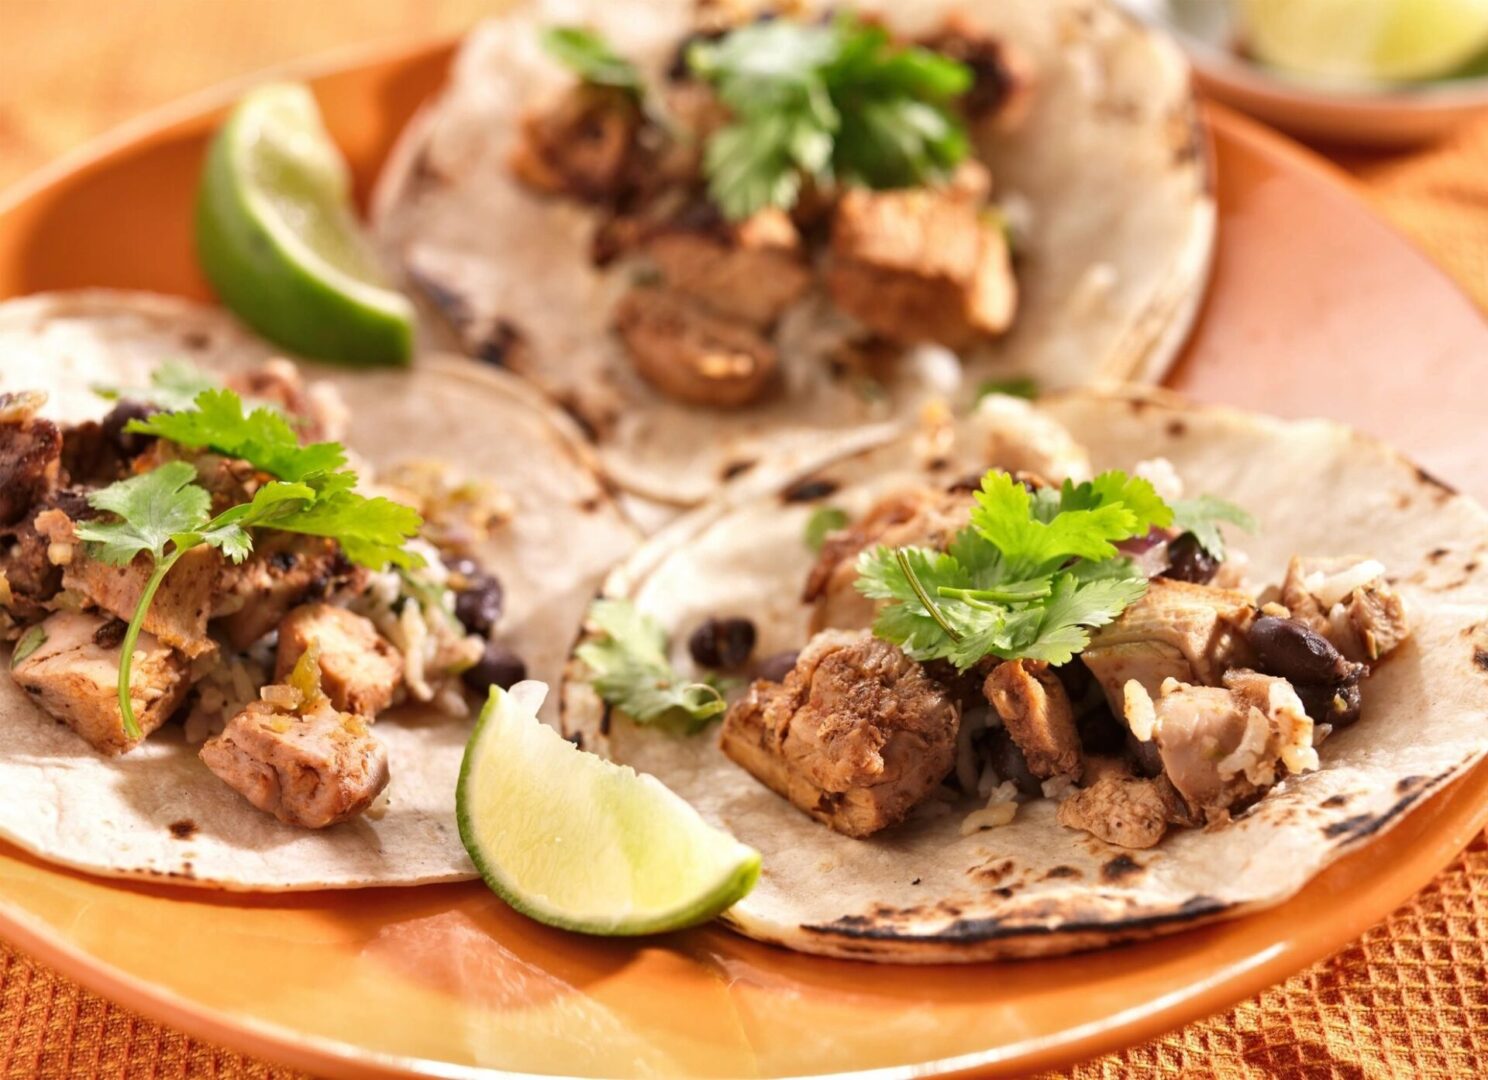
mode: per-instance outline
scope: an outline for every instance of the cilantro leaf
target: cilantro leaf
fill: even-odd
[[[169,410],[190,409],[201,392],[218,388],[219,382],[193,365],[183,360],[167,359],[151,372],[148,386],[120,387],[96,385],[91,388],[95,394],[107,400],[129,399]]]
[[[945,175],[970,152],[965,125],[950,106],[974,82],[967,66],[922,47],[895,45],[883,29],[846,15],[827,23],[774,19],[735,28],[718,40],[693,44],[687,58],[692,74],[712,84],[734,119],[710,137],[703,158],[711,196],[726,216],[737,221],[767,207],[792,208],[807,180],[853,182],[881,188],[910,186]]]
[[[673,669],[668,658],[665,630],[653,619],[640,612],[630,600],[616,600],[596,600],[589,609],[588,619],[600,636],[579,646],[575,654],[591,670],[590,683],[602,699],[639,723],[675,726],[690,734],[700,731],[728,707],[717,686],[688,680]]]
[[[1112,543],[1170,523],[1174,514],[1146,480],[1108,471],[1086,483],[1030,492],[1006,473],[991,471],[984,478],[967,526],[955,535],[943,553],[923,548],[877,548],[859,555],[857,589],[865,596],[885,603],[873,627],[877,636],[901,646],[913,660],[943,659],[966,671],[988,655],[1005,659],[1028,658],[1063,664],[1088,645],[1090,629],[1109,623],[1146,591],[1147,581]]]
[[[267,524],[276,530],[327,537],[337,541],[346,557],[353,563],[376,570],[384,570],[389,564],[407,569],[423,566],[423,560],[417,553],[406,550],[405,543],[415,535],[422,524],[421,516],[411,508],[383,497],[368,498],[352,491],[338,490],[329,495],[322,495],[299,510],[272,518]]]
[[[76,523],[76,537],[88,543],[90,556],[111,565],[126,565],[142,552],[148,552],[156,561],[163,557],[166,544],[177,534],[193,531],[207,523],[211,500],[208,492],[196,484],[196,470],[189,462],[169,462],[150,472],[118,482],[89,494],[88,502],[95,509],[116,515],[118,521],[90,520]]]
[[[1248,532],[1253,532],[1256,527],[1255,519],[1240,506],[1206,494],[1193,499],[1176,501],[1173,505],[1173,525],[1182,532],[1192,534],[1202,548],[1216,559],[1222,561],[1226,555],[1225,541],[1218,522],[1227,521]]]
[[[576,73],[585,82],[600,86],[606,86],[626,90],[637,96],[642,93],[642,80],[635,66],[617,54],[601,34],[591,29],[575,26],[546,28],[541,37],[541,45],[549,55]]]
[[[849,519],[848,514],[839,507],[829,506],[822,506],[815,509],[809,517],[803,532],[803,538],[807,547],[814,552],[821,552],[828,535],[847,526]]]
[[[314,474],[335,472],[346,464],[345,452],[339,444],[326,442],[302,446],[294,429],[284,415],[263,406],[245,414],[241,398],[231,390],[219,389],[198,393],[191,410],[156,414],[142,420],[133,420],[125,427],[126,432],[157,436],[194,449],[207,449],[227,457],[238,458],[282,480],[298,482]]]

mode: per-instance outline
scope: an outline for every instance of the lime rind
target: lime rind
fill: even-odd
[[[211,144],[198,197],[196,219],[197,250],[201,265],[222,299],[240,318],[278,344],[307,355],[354,364],[407,364],[412,354],[414,310],[408,299],[389,287],[352,212],[348,169],[323,126],[311,92],[298,84],[271,84],[254,90],[241,101]]]
[[[654,778],[579,750],[536,717],[539,684],[520,684],[510,692],[494,690],[471,735],[462,764],[457,791],[457,823],[463,843],[487,885],[515,910],[546,924],[591,935],[626,936],[668,932],[708,921],[742,898],[757,882],[761,867],[758,853],[703,821],[694,809]]]

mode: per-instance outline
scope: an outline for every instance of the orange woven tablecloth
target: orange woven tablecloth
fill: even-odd
[[[1065,1075],[1077,1077],[1436,1077],[1481,1075],[1488,1053],[1488,838],[1486,833],[1427,889],[1355,945],[1231,1010],[1138,1047],[1081,1065]],[[222,78],[337,44],[401,34],[412,36],[461,27],[494,5],[487,0],[317,0],[109,0],[0,0],[0,187],[125,117]],[[187,1037],[101,999],[0,942],[0,1074],[11,1077],[275,1078],[293,1075]],[[1488,309],[1488,119],[1432,148],[1406,155],[1339,157],[1380,209],[1444,266]]]

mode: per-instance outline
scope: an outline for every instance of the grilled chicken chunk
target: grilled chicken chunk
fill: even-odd
[[[1109,844],[1134,849],[1150,848],[1160,841],[1171,824],[1192,824],[1188,808],[1166,777],[1148,778],[1136,777],[1120,769],[1106,769],[1086,786],[1077,790],[1061,802],[1057,810],[1057,819],[1061,825],[1086,832]]]
[[[986,699],[1000,718],[1007,733],[1023,753],[1029,772],[1041,779],[1057,777],[1080,777],[1082,770],[1081,746],[1072,707],[1063,685],[1046,663],[1028,660],[1012,660],[998,664],[986,677],[983,688]]]
[[[1016,304],[1016,289],[1006,240],[997,222],[989,219],[978,202],[953,189],[913,189],[882,191],[854,188],[843,194],[834,213],[831,240],[832,263],[827,272],[827,286],[837,306],[883,336],[904,343],[934,341],[956,350],[982,337],[999,334],[1010,326]]]
[[[638,287],[628,292],[617,305],[614,323],[638,373],[661,393],[689,404],[727,408],[742,407],[760,398],[770,387],[779,362],[776,349],[748,324],[719,316],[674,292],[653,287]]]
[[[205,546],[186,552],[163,580],[146,615],[142,628],[192,658],[213,651],[217,647],[207,634],[207,624],[212,611],[215,583],[224,561],[218,552]],[[90,558],[75,537],[73,521],[63,509],[50,509],[38,515],[35,528],[50,544],[50,557],[63,565],[62,584],[65,589],[76,591],[101,610],[126,621],[132,618],[155,565],[146,553],[124,566],[112,565]]]
[[[336,709],[370,719],[389,706],[403,675],[403,658],[391,644],[381,637],[370,620],[346,609],[321,602],[294,608],[280,624],[275,666],[277,682],[284,682],[311,644],[318,645],[322,689]]]
[[[22,521],[37,501],[58,485],[63,438],[56,424],[37,415],[47,398],[44,393],[29,391],[0,393],[0,526],[10,526]]]
[[[364,578],[366,572],[349,564],[334,541],[324,538],[271,531],[257,537],[253,554],[241,564],[222,564],[216,587],[217,596],[213,612],[230,644],[236,649],[244,649],[274,629],[292,609],[308,600],[322,600],[344,589],[355,588]]]
[[[730,758],[800,809],[844,835],[862,838],[898,823],[945,778],[954,765],[960,709],[948,691],[897,647],[865,634],[826,632],[811,639],[782,684],[756,680],[746,697],[730,708],[722,728],[721,747]]]
[[[44,636],[38,646],[11,667],[13,680],[45,711],[68,725],[96,749],[109,755],[129,751],[167,719],[180,704],[189,687],[187,659],[147,632],[140,634],[132,660],[130,684],[131,704],[143,736],[133,740],[125,734],[118,699],[119,667],[125,626],[120,620],[91,614],[55,612],[33,630]]]
[[[765,329],[809,289],[813,275],[803,253],[800,235],[787,215],[771,207],[736,225],[710,221],[695,229],[675,224],[657,229],[643,247],[670,289],[699,302],[714,313]]]
[[[623,89],[578,82],[554,104],[528,114],[521,123],[520,136],[509,157],[509,166],[519,181],[543,193],[569,195],[586,201],[605,202],[615,198],[622,190],[643,117],[634,98]]]
[[[1233,667],[1254,665],[1254,657],[1244,634],[1256,612],[1247,593],[1161,578],[1150,581],[1147,593],[1110,625],[1097,630],[1080,658],[1101,684],[1115,715],[1125,715],[1126,685],[1134,679],[1153,697],[1167,678],[1188,684],[1217,685],[1223,673]]]
[[[857,592],[854,586],[857,576],[856,566],[858,555],[868,547],[917,545],[943,549],[966,523],[972,500],[971,492],[959,490],[949,492],[923,487],[899,491],[882,498],[860,520],[828,536],[809,574],[802,596],[803,602],[816,604],[810,621],[813,633],[829,628],[856,629],[871,627],[875,613],[875,603]]]
[[[204,743],[199,756],[212,771],[259,809],[272,814],[284,823],[310,829],[324,828],[349,819],[363,812],[389,782],[386,750],[358,717],[338,711],[327,702],[301,716],[279,711],[265,701],[254,702],[229,720],[223,732]]]
[[[1241,669],[1225,673],[1222,686],[1189,686],[1173,680],[1165,682],[1145,717],[1146,708],[1136,708],[1137,717],[1128,717],[1138,738],[1150,735],[1155,741],[1166,777],[1186,802],[1209,821],[1223,819],[1230,810],[1269,789],[1285,771],[1296,774],[1318,768],[1318,757],[1313,745],[1313,724],[1292,686],[1286,680]],[[1134,685],[1133,694],[1138,700],[1146,692]]]
[[[1316,558],[1293,557],[1281,589],[1281,602],[1290,610],[1292,617],[1329,640],[1345,657],[1354,662],[1374,662],[1395,649],[1409,636],[1410,630],[1403,601],[1384,579],[1385,568],[1378,562],[1356,557]]]

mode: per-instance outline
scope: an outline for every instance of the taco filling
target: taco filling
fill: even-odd
[[[846,14],[818,21],[771,19],[694,34],[679,42],[662,84],[648,88],[639,70],[593,31],[577,27],[551,27],[542,41],[580,79],[565,92],[525,113],[508,164],[516,179],[534,192],[575,201],[595,214],[590,257],[599,266],[621,263],[635,282],[618,302],[614,326],[636,371],[660,393],[691,404],[734,409],[769,394],[778,378],[780,323],[809,294],[818,294],[858,328],[850,344],[858,351],[931,342],[959,350],[1004,333],[1015,318],[1017,298],[1006,213],[993,197],[993,172],[975,153],[976,138],[1014,131],[1028,112],[1032,67],[1018,50],[957,12],[919,39],[895,38],[883,25]]]
[[[210,772],[256,807],[288,824],[316,830],[362,815],[373,806],[399,764],[370,730],[380,714],[405,702],[426,703],[447,716],[468,716],[470,695],[523,678],[522,660],[492,638],[502,613],[502,584],[472,556],[475,548],[508,523],[511,502],[494,486],[461,476],[451,465],[418,461],[360,478],[339,441],[347,412],[331,387],[306,384],[293,364],[273,359],[217,385],[182,364],[159,368],[147,388],[110,392],[118,400],[102,420],[59,425],[46,417],[44,392],[0,394],[0,615],[12,651],[9,678],[40,708],[103,755],[129,754],[166,722],[179,721]]]

